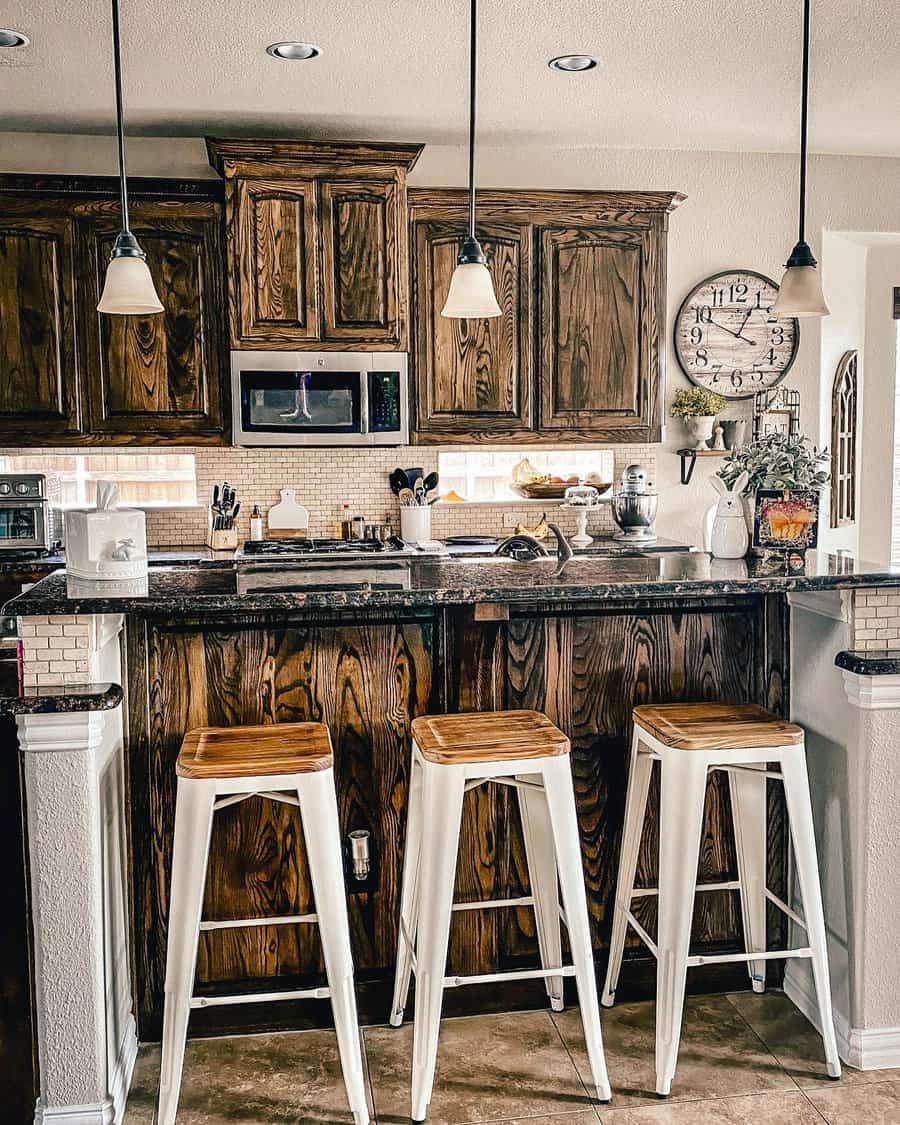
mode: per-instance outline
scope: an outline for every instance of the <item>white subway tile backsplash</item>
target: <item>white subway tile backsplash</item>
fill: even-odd
[[[394,467],[421,467],[426,474],[437,469],[440,446],[409,446],[380,449],[260,449],[200,447],[172,449],[168,452],[194,453],[199,507],[173,507],[147,510],[147,533],[149,546],[194,546],[205,542],[207,530],[207,503],[213,484],[226,480],[238,490],[241,507],[238,523],[238,540],[248,539],[251,507],[257,502],[265,512],[279,500],[280,487],[295,488],[298,501],[309,509],[311,535],[334,536],[342,502],[349,501],[352,515],[360,514],[373,523],[388,520],[399,529],[399,504],[388,488],[388,475]],[[462,533],[503,534],[518,522],[531,526],[539,523],[543,506],[511,502],[507,504],[438,504],[432,508],[432,531],[436,538]],[[627,464],[638,462],[645,466],[651,481],[656,475],[657,445],[607,446],[614,455],[616,478]],[[575,514],[560,509],[558,504],[547,504],[547,514],[567,532],[575,532]],[[589,518],[589,533],[610,532],[614,526],[607,508]],[[461,447],[443,447],[444,452],[458,452]],[[48,449],[34,452],[51,454],[59,450]],[[521,446],[523,456],[532,447]],[[13,454],[21,450],[2,450]]]

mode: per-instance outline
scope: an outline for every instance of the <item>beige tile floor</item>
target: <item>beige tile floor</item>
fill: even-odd
[[[654,1094],[654,1004],[623,1004],[603,1013],[603,1031],[613,1092],[612,1106],[594,1105],[588,1093],[590,1079],[577,1008],[556,1014],[544,1011],[450,1019],[442,1024],[436,1082],[429,1115],[430,1125],[504,1122],[536,1125],[686,1125],[900,1125],[900,1071],[846,1071],[840,1083],[825,1078],[820,1037],[781,993],[761,995],[743,993],[688,999],[678,1069],[670,1098],[662,1103]],[[334,1034],[317,1031],[190,1041],[188,1047],[178,1124],[183,1125],[317,1125],[352,1122],[344,1098]],[[411,1027],[378,1027],[363,1029],[372,1116],[377,1125],[401,1125],[408,1121]],[[158,1076],[159,1048],[154,1046],[141,1049],[125,1119],[126,1125],[152,1125]]]

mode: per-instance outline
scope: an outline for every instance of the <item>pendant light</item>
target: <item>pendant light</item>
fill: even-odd
[[[450,318],[483,318],[500,316],[502,311],[497,302],[490,273],[487,267],[485,254],[475,235],[475,198],[474,175],[476,86],[477,0],[471,0],[470,15],[470,79],[468,179],[468,231],[461,243],[457,266],[453,272],[447,298],[440,315]]]
[[[100,313],[126,315],[145,315],[163,312],[163,307],[156,292],[146,260],[146,255],[129,227],[129,220],[125,158],[121,63],[118,0],[112,0],[112,20],[114,55],[117,131],[122,227],[116,238],[107,268],[104,288],[97,308]]]
[[[803,39],[800,184],[799,197],[799,237],[787,263],[778,294],[771,311],[776,317],[821,317],[829,315],[830,311],[826,303],[816,261],[805,239],[808,110],[810,13],[811,0],[803,0]]]

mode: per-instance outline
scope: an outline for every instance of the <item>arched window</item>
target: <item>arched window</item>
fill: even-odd
[[[852,524],[855,520],[856,467],[858,372],[858,354],[856,350],[848,350],[843,355],[836,368],[832,391],[831,462],[831,526],[835,528]]]

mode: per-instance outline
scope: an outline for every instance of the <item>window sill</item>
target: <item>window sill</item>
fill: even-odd
[[[184,511],[198,511],[206,509],[206,505],[198,503],[173,503],[165,501],[149,501],[140,503],[136,502],[124,502],[119,505],[120,509],[141,510],[154,512],[167,510]],[[92,511],[96,510],[92,505],[70,505],[61,507],[63,514],[70,511]]]
[[[506,507],[559,506],[564,503],[563,498],[553,499],[528,499],[519,497],[504,499],[478,500],[447,501],[442,499],[435,502],[434,507],[445,508],[486,507]]]

